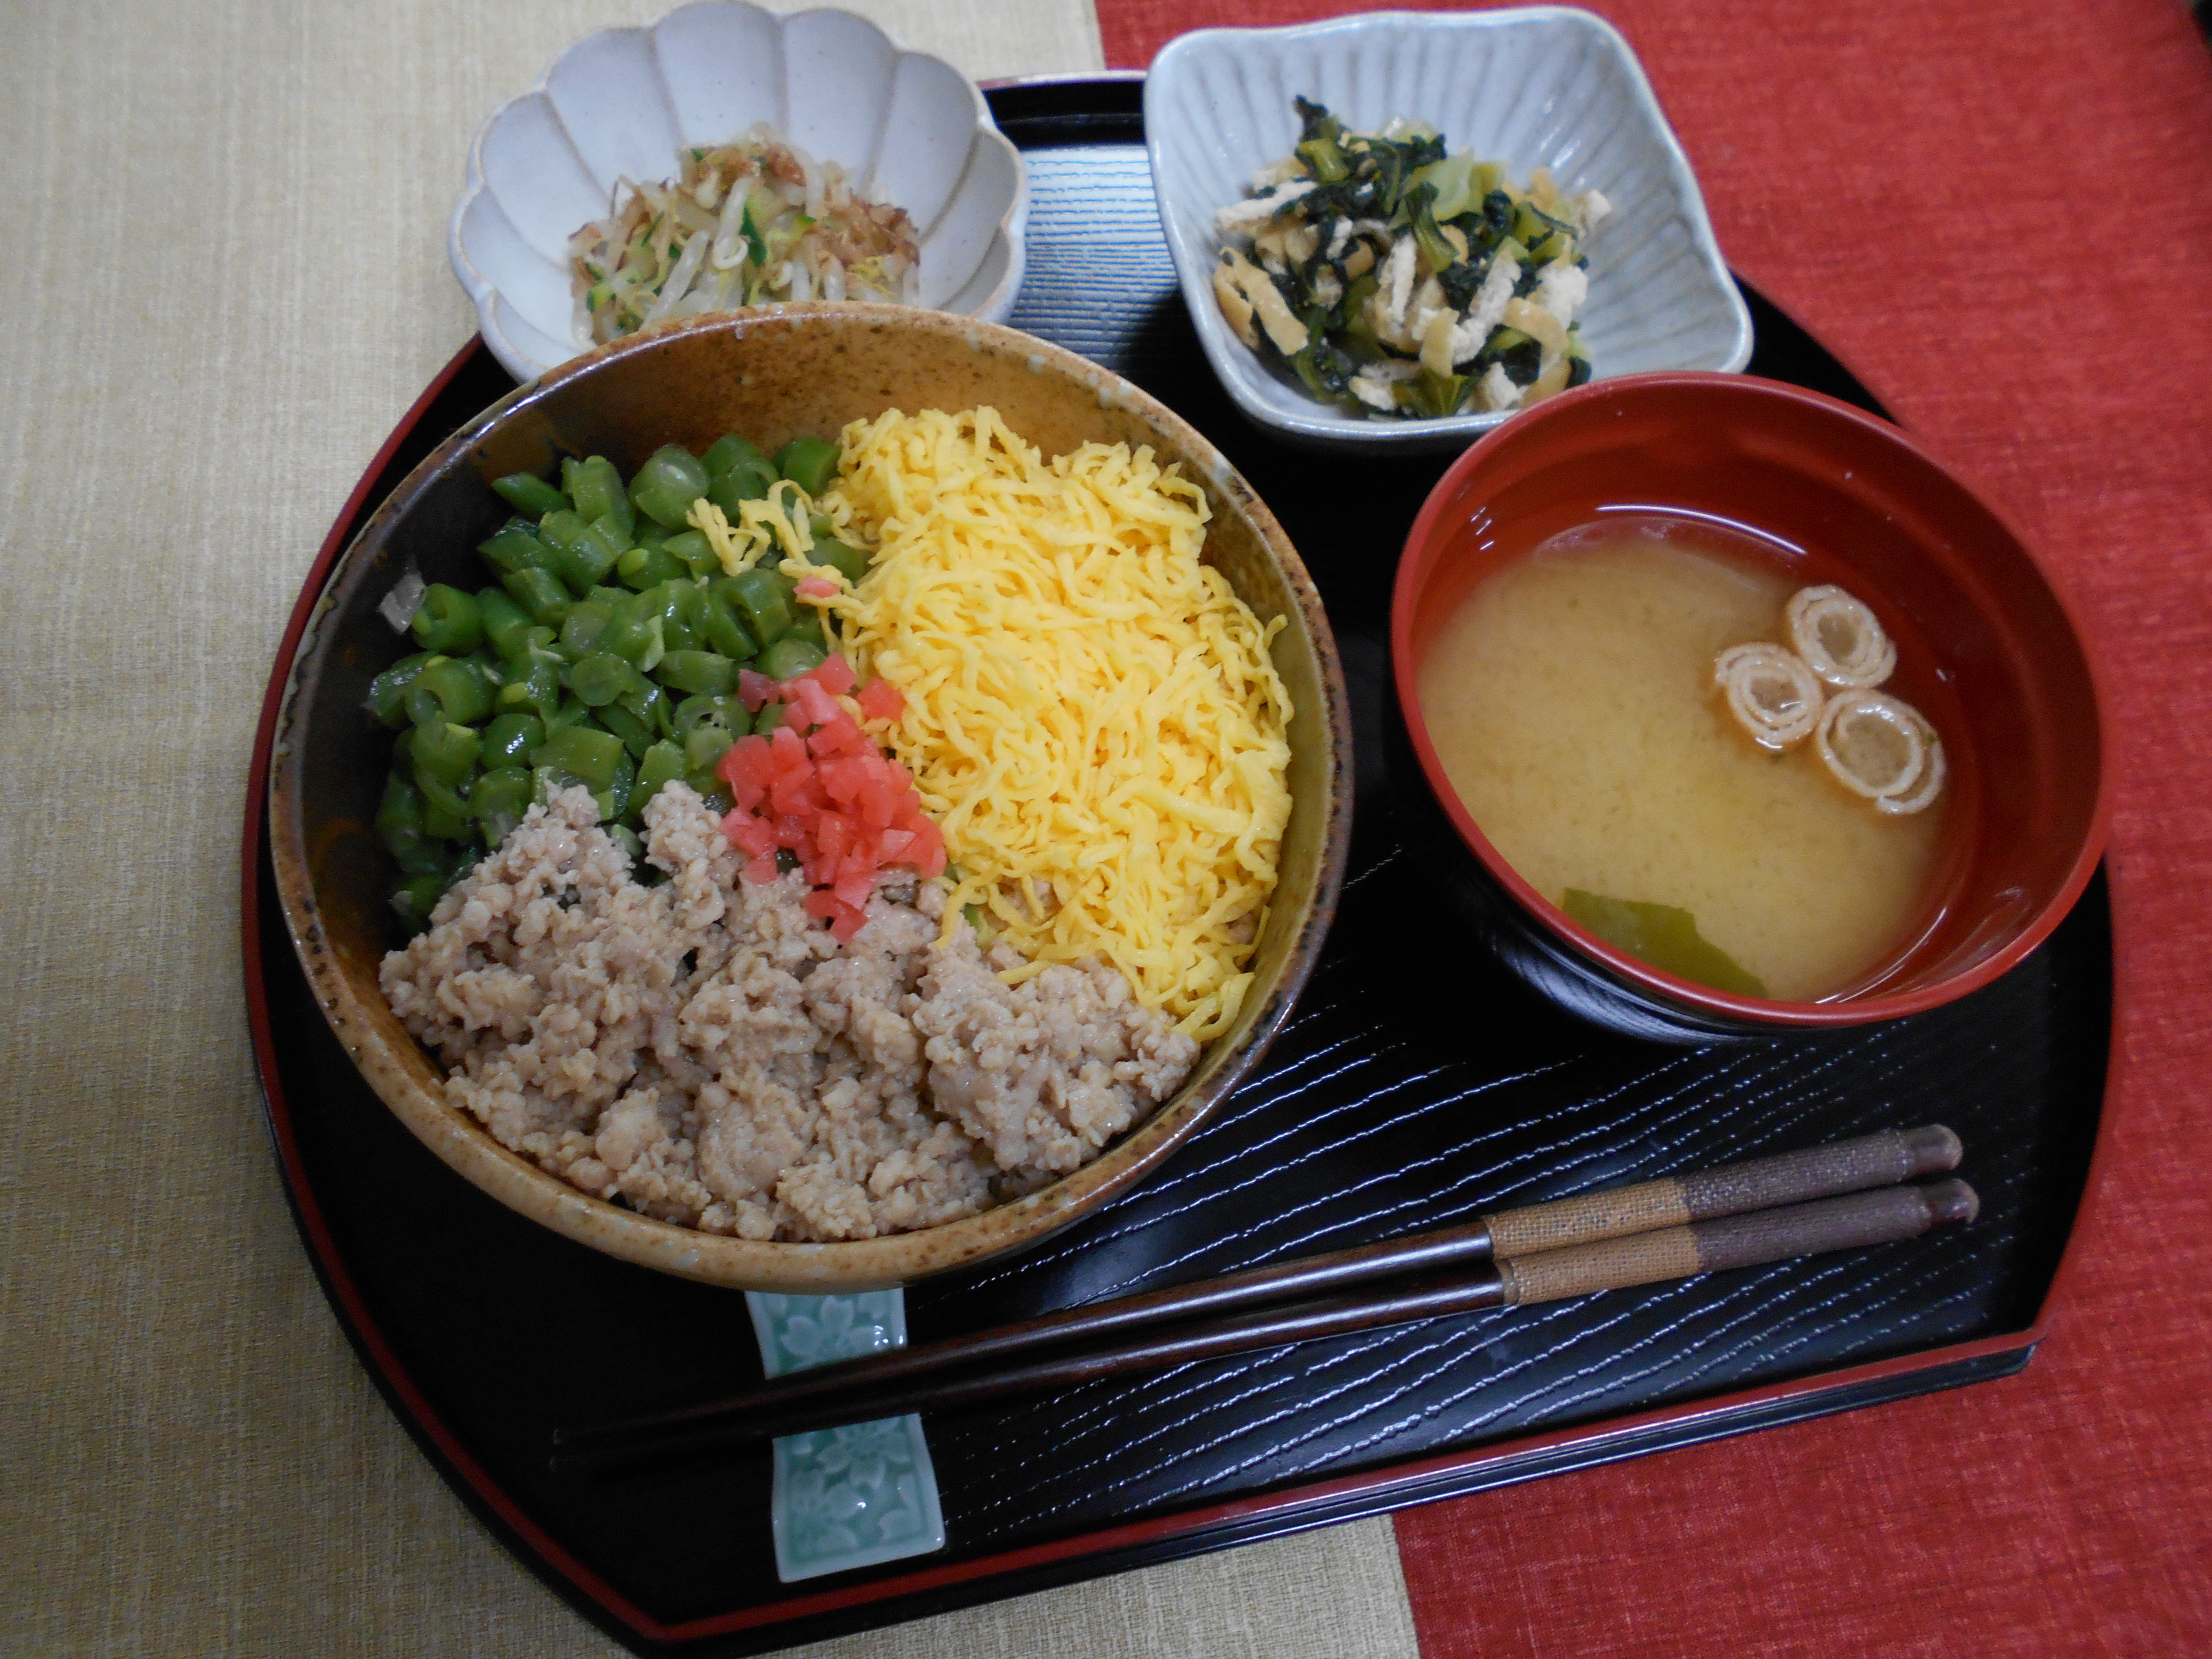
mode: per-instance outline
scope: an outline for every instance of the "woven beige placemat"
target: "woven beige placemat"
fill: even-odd
[[[6,965],[0,1048],[8,1087],[0,1166],[0,1651],[31,1653],[568,1655],[614,1650],[519,1567],[448,1492],[377,1397],[337,1332],[291,1226],[262,1127],[243,1020],[236,916],[238,830],[259,692],[298,585],[331,520],[382,438],[474,325],[445,261],[444,233],[469,140],[484,116],[591,28],[653,16],[664,0],[146,3],[14,7],[0,73],[0,259],[15,298],[0,380],[0,520],[7,597],[0,607],[0,934]],[[818,1654],[1412,1655],[1415,1648],[1389,1526],[1381,1522],[1050,1594],[815,1650]],[[1101,61],[1088,0],[846,0],[977,75],[1082,70]]]

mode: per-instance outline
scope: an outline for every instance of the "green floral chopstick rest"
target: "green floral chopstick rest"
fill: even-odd
[[[785,1583],[934,1552],[945,1547],[945,1534],[937,1482],[920,1417],[908,1415],[780,1437],[775,1441],[771,1522],[778,1575]],[[768,1377],[905,1345],[906,1328],[902,1291],[816,1297],[748,1292],[746,1297]]]

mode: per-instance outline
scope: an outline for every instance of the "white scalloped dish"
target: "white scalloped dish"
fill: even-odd
[[[507,371],[526,382],[594,346],[578,319],[568,259],[568,240],[586,222],[605,216],[618,179],[660,181],[677,175],[680,147],[725,143],[765,120],[784,141],[843,167],[855,191],[905,208],[918,232],[921,305],[997,323],[1012,312],[1023,278],[1028,180],[1019,153],[997,129],[978,88],[939,58],[908,51],[863,17],[829,9],[779,16],[739,0],[698,0],[647,27],[605,29],[568,47],[533,88],[492,113],[471,146],[465,187],[449,222],[449,254],[457,276],[476,307],[484,342]]]
[[[1178,37],[1154,59],[1145,88],[1145,119],[1155,192],[1182,291],[1209,362],[1242,411],[1261,427],[1301,447],[1406,453],[1456,451],[1511,416],[1512,410],[1425,419],[1347,414],[1315,400],[1240,341],[1222,316],[1211,283],[1224,244],[1213,215],[1245,197],[1254,172],[1291,154],[1300,136],[1294,96],[1323,103],[1355,131],[1376,131],[1400,116],[1441,131],[1450,149],[1502,161],[1514,179],[1548,165],[1564,193],[1601,190],[1613,210],[1589,240],[1589,298],[1577,317],[1597,380],[1668,368],[1739,372],[1750,359],[1750,314],[1729,275],[1689,165],[1626,42],[1603,20],[1577,9],[1540,7],[1468,15],[1380,13],[1281,28],[1204,30]]]

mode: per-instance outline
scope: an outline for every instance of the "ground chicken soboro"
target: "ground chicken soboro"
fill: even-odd
[[[1135,1001],[1121,974],[1094,961],[1052,968],[1012,990],[994,972],[1021,962],[1002,945],[987,959],[966,927],[937,945],[943,889],[885,878],[854,939],[842,947],[801,907],[807,889],[796,872],[764,884],[740,882],[742,860],[693,790],[671,783],[645,809],[647,858],[672,878],[650,889],[632,881],[629,858],[599,828],[591,796],[575,788],[532,811],[501,847],[440,901],[428,931],[384,960],[380,981],[395,1012],[447,1065],[447,1093],[502,1143],[582,1189],[663,1219],[755,1239],[830,1240],[871,1237],[968,1216],[1076,1170],[1178,1087],[1197,1059],[1197,1044]]]

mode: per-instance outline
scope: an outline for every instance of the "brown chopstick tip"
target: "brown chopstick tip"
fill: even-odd
[[[1911,1174],[1916,1176],[1948,1171],[1956,1168],[1963,1158],[1963,1144],[1959,1136],[1947,1127],[1939,1124],[1922,1126],[1901,1133],[1911,1162]]]
[[[1919,1189],[1929,1212],[1931,1225],[1969,1224],[1978,1217],[1979,1200],[1972,1187],[1962,1180],[1954,1179],[1929,1184]]]

